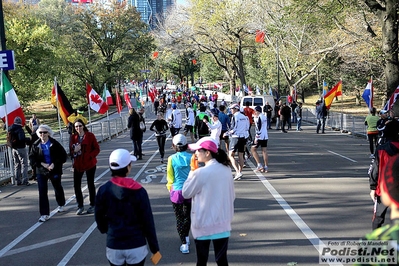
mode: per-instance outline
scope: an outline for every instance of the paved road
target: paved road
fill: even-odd
[[[263,265],[282,266],[292,262],[306,266],[319,265],[318,249],[318,240],[358,239],[371,229],[372,202],[369,198],[367,171],[370,162],[368,158],[368,145],[366,140],[346,136],[338,132],[329,131],[325,134],[316,134],[313,126],[305,126],[302,132],[290,131],[286,134],[272,129],[269,133],[269,172],[265,174],[255,174],[252,162],[245,170],[243,179],[235,182],[236,197],[233,229],[229,244],[228,258],[232,266]],[[49,191],[50,203],[53,217],[45,223],[39,223],[37,184],[27,187],[6,186],[0,188],[0,265],[108,265],[105,255],[105,235],[100,234],[96,227],[93,215],[75,216],[76,204],[74,197],[72,173],[68,162],[62,179],[67,199],[66,212],[61,214],[55,213],[56,207],[53,190]],[[195,265],[195,247],[192,246],[190,254],[184,255],[179,252],[180,245],[175,226],[175,218],[165,185],[165,165],[160,164],[156,142],[151,132],[147,131],[144,138],[145,142],[144,146],[145,159],[136,163],[131,176],[144,185],[150,195],[161,251],[163,257],[159,265]],[[101,152],[98,158],[96,186],[98,187],[110,178],[107,162],[109,154],[115,149],[123,147],[132,150],[132,145],[127,132],[116,138],[101,144]],[[172,154],[171,142],[169,139],[166,144],[168,155]],[[211,252],[208,265],[216,265]],[[84,186],[85,204],[88,204],[88,192]]]

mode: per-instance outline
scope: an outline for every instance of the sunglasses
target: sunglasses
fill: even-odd
[[[75,125],[75,127],[83,127],[83,125]]]
[[[39,134],[47,134],[49,132],[45,131],[39,131]]]

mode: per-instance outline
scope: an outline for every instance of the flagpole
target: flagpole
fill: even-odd
[[[342,78],[340,79],[341,83],[341,91],[342,89],[341,98],[341,124],[340,127],[342,132],[343,128],[343,85]]]
[[[107,109],[107,117],[108,127],[109,139],[112,140],[111,132],[111,128],[109,116],[109,112]],[[107,90],[106,83],[104,83],[104,91],[106,92]],[[105,99],[106,101],[106,98]]]
[[[12,175],[11,174],[11,182],[14,186],[16,184],[15,179],[15,173],[13,170],[14,168],[12,156],[12,151],[11,147],[7,147],[8,159]],[[7,101],[6,100],[4,107],[5,115],[5,119],[6,131],[8,134],[9,129],[8,122],[7,103]],[[5,75],[3,71],[3,68],[1,68],[1,80],[0,85],[2,89],[3,92],[4,90],[3,85],[4,87],[3,80],[3,75]]]
[[[370,100],[370,104],[369,108],[371,112],[374,106],[373,97],[373,83],[372,74],[370,79],[371,81],[371,89],[370,87],[371,93]]]
[[[63,141],[63,137],[61,125],[60,119],[59,106],[58,93],[58,89],[56,77],[54,79],[55,96],[55,98],[57,106],[57,111],[58,121],[60,133],[60,137],[61,141]]]

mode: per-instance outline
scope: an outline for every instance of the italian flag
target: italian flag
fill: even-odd
[[[25,117],[17,96],[15,91],[11,84],[4,73],[2,71],[2,80],[0,88],[0,116],[4,123],[7,123],[7,127],[13,124],[16,117],[20,117],[22,120],[22,125],[25,125]]]
[[[110,93],[106,87],[105,86],[103,92],[102,96],[103,102],[104,100],[107,104],[108,105],[113,105],[113,102],[112,97]]]

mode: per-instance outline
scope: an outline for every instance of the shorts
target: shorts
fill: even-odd
[[[268,140],[266,139],[264,140],[258,140],[256,144],[254,142],[252,146],[254,146],[256,148],[263,147],[261,148],[267,147]]]
[[[189,132],[193,132],[193,126],[191,125],[185,125],[184,132],[188,133]]]
[[[227,136],[229,135],[223,136],[225,132],[226,134],[227,130],[222,130],[219,138],[221,140],[225,140],[225,141],[229,140],[229,136]]]
[[[178,134],[179,134],[180,128],[177,128],[171,127],[170,130],[172,137]]]
[[[230,138],[230,141],[229,150],[233,152],[237,152],[244,153],[246,145],[246,138]]]
[[[146,257],[148,253],[148,251],[147,246],[143,246],[138,248],[119,250],[120,249],[113,249],[106,247],[106,256],[109,261],[110,262],[115,265],[124,265],[125,263],[130,264],[137,264],[143,261]]]

